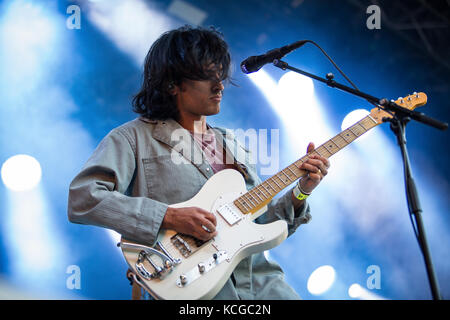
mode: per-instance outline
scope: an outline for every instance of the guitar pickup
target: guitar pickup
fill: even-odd
[[[224,204],[217,209],[217,212],[226,220],[228,224],[233,225],[242,219],[242,213],[241,213],[231,204]]]

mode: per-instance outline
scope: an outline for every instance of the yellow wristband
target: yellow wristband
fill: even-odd
[[[293,191],[294,197],[298,199],[299,200],[304,200],[309,197],[310,194],[305,193],[305,192],[300,189],[299,182],[298,182],[294,188]]]

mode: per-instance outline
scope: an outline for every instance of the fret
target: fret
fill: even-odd
[[[250,195],[247,191],[246,195],[245,193],[244,196],[247,195],[247,200],[251,202],[250,203],[254,206],[252,207],[256,207],[255,203],[252,201],[251,193]],[[256,201],[257,200],[253,199],[254,200]]]
[[[269,199],[269,197],[264,193],[262,189],[259,189],[262,184],[257,186],[256,187],[266,199]]]
[[[269,180],[272,180],[270,178],[267,180],[266,181],[268,185],[275,193],[276,194],[279,192],[271,185]]]
[[[362,131],[359,135],[360,136],[366,132],[367,132],[367,129],[366,129],[362,126],[361,121],[357,122],[356,125],[357,125],[363,129],[363,133]],[[356,127],[355,128],[356,130]]]
[[[252,208],[248,205],[247,205],[246,201],[241,198],[243,197],[239,197],[237,200],[240,205],[244,207],[244,210],[248,210]],[[242,201],[244,202],[241,202]]]
[[[250,202],[245,196],[247,194],[245,194],[241,196],[242,199],[244,204],[249,208],[250,211],[253,207],[253,206]]]
[[[320,145],[317,149],[316,147],[316,150],[313,151],[315,151],[320,155],[318,156],[324,157],[319,151]]]
[[[358,134],[354,132],[352,128],[354,127],[352,126],[353,127],[349,127],[348,130],[351,131],[356,138],[360,136]]]
[[[333,155],[333,152],[329,150],[325,144],[324,145],[320,146],[326,149],[330,154],[331,155]]]
[[[234,204],[241,212],[245,214],[245,213],[246,209],[245,211],[243,207],[239,202],[237,198],[233,203],[234,203]]]
[[[371,123],[367,123],[369,119],[367,118],[365,118],[363,119],[357,123],[361,123],[360,124],[366,131],[372,128],[374,126],[371,126]],[[368,126],[367,128],[365,127]]]
[[[295,167],[300,171],[300,169],[298,169],[305,161],[302,159],[307,157],[306,156],[304,157],[301,159],[300,159],[295,162],[294,163]],[[301,177],[299,176],[301,175],[297,175],[297,178]]]
[[[250,204],[249,202],[244,196],[243,194],[242,198],[244,202],[244,203],[248,208],[250,211],[252,208],[251,202]]]
[[[287,184],[281,177],[280,179],[280,175],[279,177],[280,172],[274,175],[274,177],[276,177],[280,180],[282,185],[283,185],[282,189],[284,189],[284,188]]]
[[[274,178],[273,176],[272,178],[273,182],[280,188],[280,190],[284,189],[278,184]]]
[[[250,210],[246,208],[238,202],[238,204],[235,203],[235,204],[243,214],[245,214],[249,212]]]
[[[287,168],[295,177],[297,180],[297,176],[290,168],[290,166],[287,167]]]
[[[257,197],[262,201],[264,201],[259,195],[257,192],[253,191],[253,193],[256,194]],[[252,192],[252,190],[250,190],[249,193]]]
[[[366,117],[369,119],[373,121],[374,125],[374,126],[378,125],[378,123],[370,114]]]
[[[265,182],[261,184],[262,187],[263,185],[263,187],[270,195],[271,197],[272,195],[272,194],[269,189],[266,188],[264,184],[267,182]]]
[[[288,178],[289,183],[292,182],[289,176],[284,173],[284,170],[279,171],[285,176],[286,176],[287,180]]]
[[[348,144],[345,140],[344,138],[339,135],[338,135],[331,139],[333,142],[334,143],[338,146],[338,148],[342,149],[344,147],[348,145]],[[342,146],[340,145],[334,140],[332,139],[337,139],[338,141],[339,143],[339,141],[343,142],[343,145]]]
[[[348,144],[352,142],[353,140],[348,141],[345,137],[345,136],[349,136],[348,132],[346,135],[342,136],[342,134],[343,133],[348,130],[345,130],[345,131],[341,133],[341,134],[339,134],[347,143]]]
[[[339,146],[331,139],[329,140],[328,140],[326,144],[322,145],[326,148],[326,150],[329,152],[333,155],[334,154],[340,150]],[[330,151],[331,148],[334,151]],[[334,144],[330,144],[330,142],[332,143]],[[328,146],[328,147],[326,146],[327,144]],[[337,146],[337,150],[336,148]]]
[[[333,137],[332,139],[328,140],[333,143],[337,148],[338,149],[335,153],[341,149],[339,145],[333,140]]]
[[[322,145],[318,147],[315,151],[317,151],[318,154],[323,157],[326,158],[327,158],[334,154],[330,151],[328,149],[325,145]],[[323,154],[323,152],[328,152],[329,154],[328,156]],[[318,153],[319,149],[322,150],[322,153]]]

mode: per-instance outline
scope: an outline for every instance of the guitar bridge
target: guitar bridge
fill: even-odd
[[[186,259],[190,256],[200,248],[205,242],[189,235],[181,234],[182,233],[178,233],[173,236],[170,239],[172,243],[179,251]]]

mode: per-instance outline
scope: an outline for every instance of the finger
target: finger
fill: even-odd
[[[308,153],[312,152],[315,148],[315,146],[313,142],[310,142],[307,147],[307,153]]]
[[[204,225],[201,225],[202,228],[206,231],[210,233],[212,231]]]
[[[317,173],[320,172],[324,175],[323,176],[327,175],[328,171],[328,169],[324,163],[321,160],[317,159],[310,159],[306,162],[309,164],[315,167],[316,167],[317,170],[312,171]]]
[[[216,229],[215,225],[213,223],[206,219],[204,219],[201,226],[202,226],[202,228],[206,231],[210,233],[215,231]]]
[[[309,163],[310,159],[308,162],[304,162],[301,167],[301,169],[305,170],[309,172],[309,174],[314,174],[312,173],[319,174],[321,173],[320,167],[317,166],[317,165]],[[326,170],[325,168],[324,170]]]
[[[211,213],[207,213],[205,216],[205,218],[209,220],[215,227],[217,224],[216,216],[215,215]]]
[[[200,231],[195,234],[194,233],[194,237],[200,240],[205,241],[209,240],[210,233],[207,232],[203,230],[201,231]]]
[[[309,158],[321,160],[320,161],[328,168],[330,167],[330,163],[328,159],[317,154],[314,154],[309,157]]]
[[[217,235],[217,231],[211,232],[206,231],[204,228],[201,228],[200,231],[197,232],[197,235],[194,236],[199,239],[204,241],[208,241],[209,240]]]
[[[217,225],[217,221],[215,215],[212,213],[201,208],[198,208],[199,212],[201,212],[204,218],[208,219],[210,221],[215,225]]]

